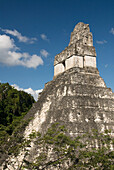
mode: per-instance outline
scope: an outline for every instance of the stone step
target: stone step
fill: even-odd
[[[111,90],[111,89],[103,87],[97,87],[89,85],[84,85],[78,84],[74,86],[73,84],[67,84],[63,86],[61,85],[59,85],[58,88],[53,88],[53,92],[57,98],[64,96],[88,96],[92,98],[101,98],[114,99],[114,95]]]
[[[45,129],[47,123],[47,125],[48,125],[55,122],[63,123],[69,131],[72,131],[72,133],[84,132],[88,132],[88,130],[97,129],[102,131],[107,128],[110,129],[112,129],[112,133],[114,131],[113,127],[113,123],[114,117],[111,116],[114,115],[114,111],[105,111],[100,108],[101,109],[95,108],[89,108],[79,107],[74,109],[66,108],[62,109],[54,108],[54,110],[50,110],[48,114],[48,116],[46,120],[44,126],[43,124],[43,129]]]
[[[73,73],[75,74],[66,75],[65,79],[64,76],[61,75],[59,78],[57,78],[55,82],[56,86],[59,84],[63,85],[64,83],[64,85],[67,84],[71,84],[75,85],[77,84],[88,85],[92,85],[98,87],[106,87],[104,80],[98,75],[100,74],[94,74],[96,75],[92,74],[88,74],[84,73],[83,74],[79,73]]]
[[[104,110],[106,110],[113,111],[114,109],[114,103],[112,99],[98,98],[92,98],[88,96],[65,96],[63,97],[58,100],[57,99],[56,97],[54,100],[54,97],[52,102],[50,108],[51,109],[53,110],[53,106],[54,107],[61,110],[61,109],[68,108],[72,108],[70,109],[75,108],[81,107],[88,108],[95,108],[99,109],[100,108]]]

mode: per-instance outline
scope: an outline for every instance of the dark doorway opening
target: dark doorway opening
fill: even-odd
[[[64,71],[66,67],[65,64],[65,59],[62,63],[64,67]]]

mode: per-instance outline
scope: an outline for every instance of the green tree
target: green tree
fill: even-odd
[[[80,136],[73,138],[69,136],[67,131],[64,126],[57,124],[59,123],[54,123],[47,131],[44,135],[43,135],[38,132],[33,131],[32,134],[30,134],[28,139],[23,139],[23,140],[20,144],[15,146],[14,150],[12,146],[12,154],[16,155],[17,153],[18,155],[19,150],[23,150],[25,151],[25,155],[22,163],[19,167],[19,169],[25,168],[26,169],[30,169],[34,170],[39,169],[44,169],[48,168],[50,169],[54,169],[54,167],[62,169],[67,169],[71,170],[76,169],[88,169],[109,170],[113,170],[114,168],[113,162],[114,154],[110,149],[113,144],[114,140],[113,139],[110,135],[110,131],[107,131],[107,130],[103,133],[98,133],[98,131],[94,130],[90,133]],[[34,143],[35,148],[34,157],[31,157],[31,142]]]
[[[15,89],[7,83],[2,84],[1,82],[0,85],[0,125],[3,125],[5,129],[6,126],[6,132],[10,135],[11,135],[13,131],[19,122],[24,116],[28,111],[31,107],[33,102],[34,103],[35,102],[32,96],[28,94],[23,91],[19,91]]]
[[[22,120],[23,118],[31,107],[34,102],[35,102],[32,96],[22,91],[18,91],[11,86],[7,83],[2,84],[1,82],[0,85],[0,165],[2,161],[7,155],[8,155],[10,143],[12,140],[9,139],[13,137],[11,136],[18,126],[23,122]],[[16,139],[15,140],[16,142]]]

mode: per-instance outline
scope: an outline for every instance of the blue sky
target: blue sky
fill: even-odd
[[[90,29],[93,34],[94,45],[96,49],[97,55],[97,65],[100,72],[101,77],[105,80],[106,85],[114,91],[114,36],[114,0],[48,0],[0,0],[0,45],[0,54],[0,78],[1,82],[9,82],[10,85],[16,84],[19,88],[26,89],[39,90],[44,88],[45,83],[53,79],[53,68],[54,56],[62,51],[68,44],[70,39],[70,35],[74,28],[77,23],[80,22],[88,23],[90,25]]]

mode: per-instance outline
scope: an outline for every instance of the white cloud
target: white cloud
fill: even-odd
[[[0,35],[0,49],[10,49],[14,47],[15,47],[14,42],[14,40],[12,39],[10,39],[10,37],[6,35]]]
[[[41,55],[45,57],[46,57],[50,54],[44,49],[43,48],[40,52]]]
[[[18,85],[14,84],[11,86],[18,90],[23,91],[24,91],[29,94],[31,94],[34,98],[36,102],[38,99],[39,92],[40,93],[41,93],[43,89],[38,90],[34,90],[30,88],[26,89],[20,88]]]
[[[114,28],[111,28],[110,33],[112,33],[114,36]]]
[[[105,40],[101,40],[103,41],[96,41],[97,44],[104,44],[108,42]]]
[[[24,89],[25,92],[32,95],[34,98],[36,102],[38,99],[39,93],[41,93],[43,89],[38,90],[34,90],[30,88],[26,89]]]
[[[25,36],[21,36],[23,35],[16,30],[2,29],[1,30],[7,34],[13,35],[13,36],[17,37],[20,42],[25,42],[26,44],[26,42],[30,43],[34,43],[37,39],[38,38],[29,38]]]
[[[49,41],[49,40],[45,34],[42,34],[40,35],[43,40],[48,41]]]
[[[28,54],[30,53],[22,53],[15,51],[18,49],[14,43],[14,40],[9,37],[10,36],[4,35],[0,35],[0,63],[5,64],[3,65],[14,66],[24,66],[30,68],[35,68],[40,65],[43,65],[43,61],[41,57],[36,55],[37,54],[31,55]]]

